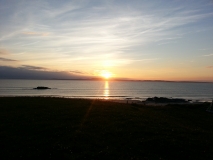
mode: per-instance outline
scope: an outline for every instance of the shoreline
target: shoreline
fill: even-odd
[[[148,106],[158,106],[175,105],[192,105],[197,104],[212,103],[212,100],[204,100],[206,101],[199,99],[192,100],[180,98],[186,101],[185,103],[179,102],[181,103],[175,102],[166,102],[162,103],[156,102],[149,102],[145,100],[148,98],[141,98],[137,97],[133,98],[126,98],[126,96],[115,96],[105,97],[85,96],[65,96],[47,95],[27,95],[29,96],[23,95],[6,95],[4,96],[0,95],[0,99],[2,97],[6,98],[9,97],[20,97],[24,98],[33,97],[54,98],[71,99],[83,99],[94,100],[107,101],[119,103],[128,104],[134,104]],[[169,98],[172,99],[177,99],[175,98]],[[168,97],[163,97],[166,98]],[[122,97],[124,98],[121,98]]]

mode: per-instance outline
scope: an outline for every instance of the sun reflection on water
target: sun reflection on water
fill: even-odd
[[[104,90],[104,99],[109,99],[109,85],[108,81],[105,81]]]

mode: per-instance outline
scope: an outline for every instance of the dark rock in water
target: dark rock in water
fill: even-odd
[[[52,88],[41,86],[39,86],[37,87],[32,89],[50,89]]]
[[[183,99],[173,98],[175,99],[171,98],[173,99],[162,97],[155,97],[151,98],[147,98],[146,101],[147,102],[162,103],[185,103],[190,102],[184,99]]]

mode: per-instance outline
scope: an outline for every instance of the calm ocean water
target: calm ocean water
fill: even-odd
[[[0,96],[41,96],[68,97],[73,98],[77,97],[86,98],[90,98],[121,99],[130,98],[142,100],[146,98],[155,96],[160,97],[165,97],[182,98],[194,100],[209,101],[213,100],[213,83],[190,83],[168,82],[143,82],[121,81],[99,81],[77,80],[0,80]],[[49,87],[52,89],[44,90],[38,90],[32,89],[38,86],[44,86]]]

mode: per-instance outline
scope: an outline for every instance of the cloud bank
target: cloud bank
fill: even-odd
[[[68,72],[64,72],[58,71],[60,72],[48,71],[44,71],[42,67],[25,66],[17,68],[13,67],[4,66],[0,66],[0,79],[87,79],[92,77],[75,74],[72,74]]]

